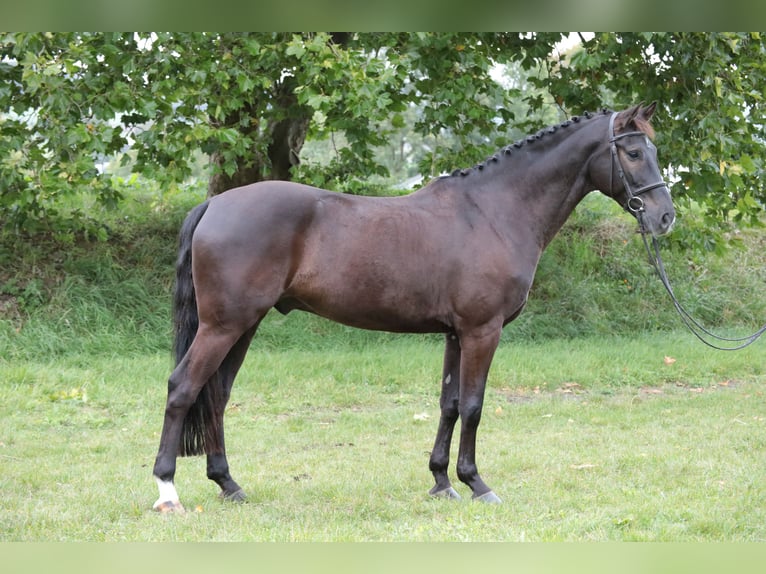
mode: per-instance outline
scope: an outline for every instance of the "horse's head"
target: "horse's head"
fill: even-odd
[[[593,174],[595,181],[601,182],[600,189],[620,204],[637,218],[644,232],[657,236],[669,233],[675,221],[675,212],[667,185],[663,179],[658,163],[656,148],[651,140],[654,134],[650,121],[656,107],[656,102],[646,107],[639,105],[623,111],[613,113],[610,118],[607,136],[609,145],[608,161],[597,161],[599,174]]]

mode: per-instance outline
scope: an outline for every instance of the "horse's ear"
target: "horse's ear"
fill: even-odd
[[[653,102],[646,107],[641,109],[641,114],[640,112],[641,117],[647,121],[651,120],[654,113],[657,108],[657,102]]]
[[[616,119],[614,129],[615,127],[615,133],[626,130],[635,120],[641,110],[642,103],[639,104],[631,108],[625,110],[619,113]]]
[[[640,113],[642,118],[646,120],[650,120],[656,110],[657,102],[655,101],[650,104],[650,105],[646,107],[641,109]]]
[[[657,104],[655,100],[649,106],[643,107],[640,103],[638,115],[634,117],[634,123],[637,129],[645,133],[650,139],[654,139],[655,133],[653,128],[651,125],[650,120],[656,109]]]

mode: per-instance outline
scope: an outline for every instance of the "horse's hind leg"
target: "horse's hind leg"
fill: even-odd
[[[429,461],[429,468],[433,474],[436,484],[429,492],[432,496],[459,499],[461,498],[451,485],[448,475],[448,470],[451,440],[458,415],[459,389],[460,383],[460,344],[456,335],[452,333],[446,335],[446,344],[441,386],[440,407],[441,411],[439,425],[435,442]]]
[[[215,426],[219,434],[220,453],[207,453],[207,477],[217,483],[221,489],[220,495],[222,499],[236,501],[244,501],[246,496],[243,490],[231,477],[225,450],[224,429],[224,411],[230,397],[234,380],[244,360],[256,328],[254,327],[242,336],[228,353],[219,370],[223,379],[222,384],[224,396],[223,400],[216,410],[215,415],[217,420]]]
[[[177,457],[183,434],[184,419],[197,398],[202,388],[215,373],[240,335],[222,330],[212,329],[201,323],[193,343],[170,377],[168,385],[168,394],[160,443],[153,472],[159,488],[159,497],[153,507],[160,511],[183,511],[174,484]]]

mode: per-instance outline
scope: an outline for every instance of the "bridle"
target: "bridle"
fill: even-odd
[[[632,189],[628,181],[621,161],[617,152],[617,142],[622,139],[636,136],[647,137],[642,131],[625,132],[616,136],[614,132],[614,125],[615,119],[618,114],[615,111],[611,116],[609,122],[609,139],[611,154],[610,180],[608,181],[611,189],[613,186],[613,178],[615,165],[617,169],[618,176],[623,185],[627,198],[623,207],[637,216],[644,213],[645,209],[643,200],[640,196],[645,193],[656,188],[664,186],[667,187],[667,183],[663,180],[651,184],[645,185],[637,189]],[[638,219],[644,233],[642,218]]]
[[[731,351],[743,349],[757,340],[766,330],[766,325],[762,326],[758,331],[745,337],[733,338],[722,337],[709,331],[697,321],[685,310],[677,299],[671,286],[660,255],[659,244],[656,236],[652,235],[652,242],[651,247],[647,238],[647,229],[644,224],[645,206],[641,195],[656,188],[667,185],[666,181],[659,181],[633,190],[627,179],[617,151],[617,143],[620,139],[636,136],[646,137],[645,133],[638,131],[628,132],[617,135],[614,134],[614,123],[617,113],[611,115],[609,122],[609,140],[611,153],[610,184],[610,192],[613,188],[613,173],[616,165],[618,175],[623,185],[627,198],[623,207],[634,215],[638,221],[640,233],[651,264],[661,280],[684,324],[698,339],[706,345],[717,350]],[[705,337],[732,344],[732,346],[722,347],[708,341]]]

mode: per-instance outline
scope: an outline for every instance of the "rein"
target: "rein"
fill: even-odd
[[[666,182],[661,181],[633,190],[628,182],[618,155],[616,142],[622,138],[639,135],[644,136],[643,132],[631,132],[614,135],[614,121],[617,114],[613,112],[609,124],[610,146],[612,158],[610,173],[610,186],[612,185],[614,165],[617,166],[618,175],[624,187],[627,197],[624,208],[634,214],[638,221],[643,242],[651,264],[669,295],[673,304],[687,329],[703,343],[716,350],[731,351],[740,350],[754,343],[766,330],[766,324],[754,333],[745,337],[731,338],[723,337],[711,332],[703,326],[688,313],[676,298],[665,269],[660,253],[658,239],[653,235],[651,245],[647,237],[647,230],[643,220],[645,209],[644,202],[639,195],[661,186],[666,186]],[[729,346],[719,346],[710,340],[732,344]]]
[[[745,337],[731,338],[723,337],[712,332],[704,327],[685,310],[676,297],[671,286],[660,255],[659,243],[656,237],[652,236],[652,245],[651,248],[643,224],[639,219],[641,227],[641,234],[650,262],[661,280],[683,322],[689,331],[693,334],[702,342],[713,349],[727,351],[733,351],[743,349],[756,341],[766,330],[766,324],[754,333]],[[710,341],[712,340],[731,344],[731,346],[720,346]],[[643,217],[642,212],[638,214]]]

